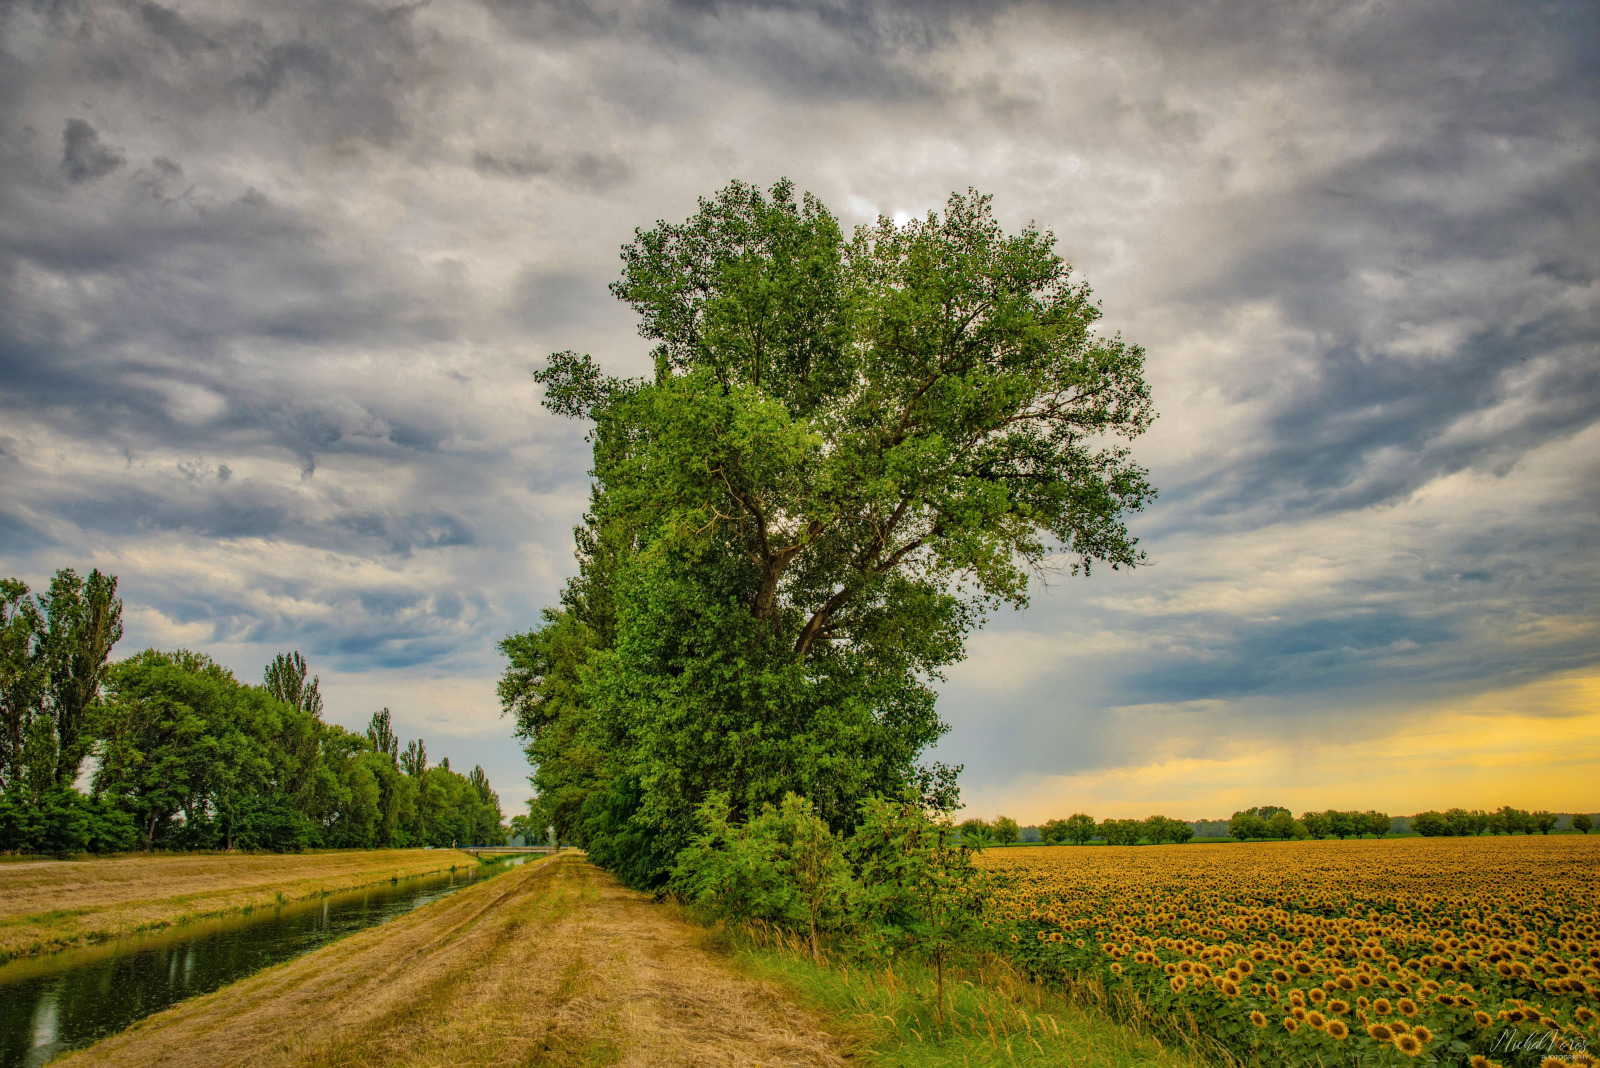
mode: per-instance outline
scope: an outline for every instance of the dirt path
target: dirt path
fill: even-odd
[[[578,856],[529,864],[391,922],[162,1013],[60,1063],[74,1068],[97,1066],[327,1066],[430,1065],[631,1066],[840,1065],[845,1046],[773,987],[742,977],[701,944],[698,929],[620,885]]]

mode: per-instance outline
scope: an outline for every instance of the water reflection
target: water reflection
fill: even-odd
[[[0,966],[0,1068],[35,1068],[67,1050],[82,1048],[176,1002],[212,991],[272,964],[296,957],[342,936],[383,922],[523,860],[519,857],[503,864],[405,880],[220,920],[207,921]]]

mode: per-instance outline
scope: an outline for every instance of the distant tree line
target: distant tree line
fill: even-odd
[[[1065,819],[1052,819],[1036,827],[1020,827],[1014,819],[1002,815],[989,822],[976,818],[963,821],[957,829],[962,842],[970,846],[1009,845],[1020,840],[1035,840],[1047,844],[1103,842],[1110,845],[1185,843],[1196,837],[1197,824],[1156,815],[1143,820],[1109,819],[1098,822],[1087,814],[1077,813]],[[1236,840],[1383,837],[1406,824],[1380,811],[1306,811],[1296,818],[1287,807],[1264,805],[1238,811],[1227,821],[1200,821],[1199,827],[1223,829]],[[1443,812],[1428,811],[1409,818],[1410,829],[1424,836],[1526,833],[1548,833],[1559,826],[1561,816],[1545,811],[1527,812],[1507,805],[1494,813],[1456,808]],[[1592,816],[1579,813],[1572,816],[1571,829],[1587,834],[1593,827]]]
[[[1194,837],[1194,828],[1188,823],[1158,815],[1142,820],[1108,819],[1099,823],[1086,814],[1078,813],[1066,819],[1053,819],[1038,827],[1038,840],[1047,844],[1082,844],[1098,839],[1114,845],[1131,845],[1144,840],[1158,844],[1166,842],[1183,843]],[[1001,816],[989,822],[974,818],[962,822],[957,829],[964,844],[981,848],[987,845],[1009,845],[1021,839],[1022,828],[1012,818]]]
[[[93,570],[86,580],[64,568],[37,597],[18,579],[0,580],[0,850],[59,854],[145,850],[356,848],[503,842],[500,803],[480,766],[465,776],[450,770],[448,760],[430,768],[422,739],[399,745],[388,708],[374,714],[364,734],[323,721],[319,682],[298,652],[279,655],[267,666],[261,686],[246,685],[204,653],[147,649],[117,663],[109,655],[123,632],[116,578]],[[87,796],[75,787],[87,760],[94,762]]]
[[[1536,832],[1547,834],[1559,825],[1560,816],[1544,810],[1530,812],[1507,805],[1493,812],[1452,808],[1444,812],[1426,811],[1411,817],[1411,830],[1426,837],[1521,833],[1530,834]],[[1573,816],[1571,823],[1572,828],[1585,834],[1594,826],[1589,814],[1578,813]]]

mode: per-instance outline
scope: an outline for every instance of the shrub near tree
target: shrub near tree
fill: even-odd
[[[679,854],[669,887],[703,917],[734,923],[757,921],[804,935],[814,959],[820,959],[823,937],[837,935],[851,952],[880,959],[911,951],[935,966],[937,1013],[944,1015],[944,971],[951,958],[985,947],[996,934],[985,921],[985,909],[998,877],[975,868],[956,828],[928,816],[919,802],[865,798],[850,836],[834,836],[807,799],[790,794],[742,825],[731,821],[727,799],[714,793],[699,809],[700,830]]]

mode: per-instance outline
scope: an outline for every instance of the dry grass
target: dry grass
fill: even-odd
[[[477,865],[477,859],[459,851],[414,849],[278,855],[156,855],[62,863],[0,865],[0,960],[67,947],[204,917],[342,891],[414,875]]]
[[[393,1065],[661,1066],[842,1065],[845,1041],[827,1034],[774,985],[740,976],[725,958],[704,947],[700,929],[621,886],[577,856],[536,861],[388,923],[154,1016],[62,1063],[77,1068],[110,1065],[364,1068]]]

